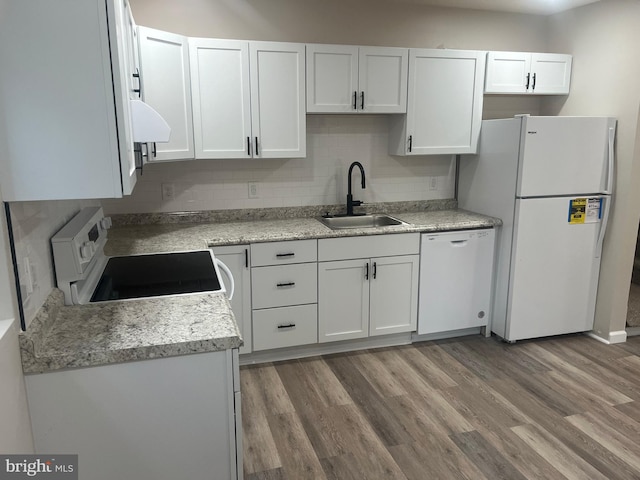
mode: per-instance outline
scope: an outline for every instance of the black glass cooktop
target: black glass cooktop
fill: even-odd
[[[90,301],[95,302],[159,296],[220,290],[221,286],[214,267],[211,254],[206,251],[171,253],[117,257],[110,258]]]

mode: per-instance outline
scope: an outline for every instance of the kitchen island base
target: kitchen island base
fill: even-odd
[[[134,479],[139,480],[212,479],[242,480],[242,453],[241,414],[237,349],[227,350],[52,372],[25,376],[29,405],[33,428],[36,453],[78,454],[79,479],[90,480]]]

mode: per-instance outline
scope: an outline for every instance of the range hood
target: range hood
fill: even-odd
[[[147,104],[140,100],[130,100],[130,107],[132,126],[133,142],[138,143],[166,143],[170,140],[171,129],[165,120],[157,111]]]

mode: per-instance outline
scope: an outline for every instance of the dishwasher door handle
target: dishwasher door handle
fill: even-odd
[[[468,240],[455,240],[450,242],[451,246],[454,247],[458,248],[466,246],[468,242]]]

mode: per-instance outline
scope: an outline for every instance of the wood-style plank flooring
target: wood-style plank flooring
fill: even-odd
[[[543,479],[640,479],[640,337],[631,337],[626,344],[609,346],[581,335],[506,344],[479,336],[243,367],[241,373],[244,456],[244,471],[246,480],[447,479],[494,480]]]

